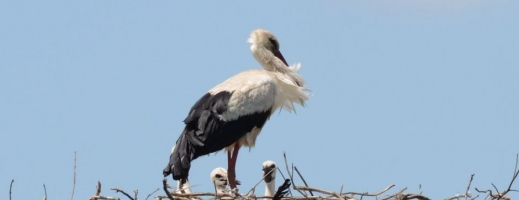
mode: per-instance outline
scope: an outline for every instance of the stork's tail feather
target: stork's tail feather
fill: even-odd
[[[163,174],[165,177],[171,174],[174,180],[186,180],[189,174],[190,164],[192,160],[194,152],[189,142],[185,136],[185,134],[178,139],[175,147],[172,150],[169,163],[163,171]]]

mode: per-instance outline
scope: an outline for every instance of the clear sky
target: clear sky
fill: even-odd
[[[237,175],[243,184],[239,190],[244,193],[261,178],[261,163],[269,158],[284,168],[282,152],[286,150],[289,161],[297,166],[311,186],[338,192],[343,184],[343,191],[376,192],[391,184],[397,184],[391,193],[408,186],[407,192],[417,192],[420,183],[425,195],[435,199],[442,199],[465,190],[471,174],[476,174],[471,188],[490,189],[493,183],[500,189],[506,188],[512,176],[516,153],[519,153],[519,1],[437,0],[411,1],[216,1],[198,2],[94,0],[82,1],[0,1],[0,177],[1,199],[7,199],[10,181],[14,178],[13,199],[41,199],[44,195],[42,184],[46,184],[49,199],[71,199],[74,151],[77,151],[77,178],[75,199],[85,199],[94,194],[98,179],[103,183],[103,195],[124,197],[108,189],[115,186],[130,192],[139,188],[141,199],[162,185],[162,170],[168,162],[170,152],[183,128],[183,121],[192,105],[212,87],[240,71],[261,67],[252,57],[246,40],[252,30],[262,27],[274,33],[280,41],[282,53],[289,63],[302,62],[300,70],[313,94],[305,108],[298,106],[296,114],[283,111],[273,115],[258,138],[257,146],[249,151],[243,148],[238,158]],[[197,159],[192,164],[190,179],[194,191],[213,191],[209,176],[212,169],[226,165],[226,154],[221,152]],[[256,194],[262,194],[265,187],[261,185]]]

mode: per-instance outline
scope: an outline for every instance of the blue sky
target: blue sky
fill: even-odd
[[[94,194],[98,179],[103,183],[103,195],[124,197],[108,189],[115,186],[129,192],[139,188],[141,199],[161,185],[162,170],[168,161],[170,150],[183,128],[182,121],[195,101],[216,84],[243,70],[261,67],[251,55],[246,40],[250,32],[259,26],[272,31],[280,41],[282,53],[289,63],[302,62],[301,72],[313,94],[306,108],[297,107],[297,115],[283,111],[274,115],[264,128],[254,149],[240,151],[236,174],[243,184],[239,190],[246,193],[261,177],[261,163],[270,158],[284,168],[282,152],[286,150],[289,161],[297,166],[311,186],[328,190],[359,191],[378,191],[391,184],[397,184],[393,192],[408,186],[408,192],[417,192],[420,184],[425,195],[437,200],[464,192],[471,174],[476,174],[471,188],[490,189],[492,183],[502,190],[509,185],[519,146],[519,1],[431,1],[271,1],[239,2],[223,1],[182,3],[170,1],[1,1],[0,6],[0,159],[0,187],[7,198],[10,181],[14,178],[13,199],[38,199],[44,196],[42,184],[46,184],[49,199],[71,199],[74,152],[77,152],[77,177],[75,199],[85,199]],[[195,191],[213,191],[208,175],[215,167],[226,166],[226,153],[202,157],[193,162],[190,179]],[[256,194],[264,193],[261,185]]]

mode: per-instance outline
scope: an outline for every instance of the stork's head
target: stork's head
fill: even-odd
[[[219,167],[213,170],[210,175],[211,181],[215,186],[217,190],[219,193],[223,193],[225,190],[228,184],[227,171],[225,168]]]
[[[248,41],[251,50],[256,60],[264,66],[269,65],[274,57],[278,58],[281,62],[282,61],[287,67],[288,65],[281,53],[279,49],[279,43],[276,37],[270,32],[264,29],[260,28],[259,29],[252,31],[248,39]]]
[[[269,183],[275,180],[276,175],[276,171],[277,167],[275,163],[275,162],[268,160],[263,163],[263,170],[265,179],[264,179],[266,183]]]

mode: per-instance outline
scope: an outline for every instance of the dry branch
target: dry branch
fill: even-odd
[[[47,200],[47,193],[45,184],[43,184],[44,192],[45,195],[43,200]]]
[[[364,193],[354,192],[350,192],[342,193],[342,195],[353,195],[370,196],[378,196],[384,193],[390,189],[395,186],[395,184],[391,184],[381,191],[376,193],[370,193],[366,192]]]
[[[167,188],[168,186],[167,181],[167,177],[163,179],[163,189],[169,199],[172,200],[174,199],[171,195]]]
[[[313,192],[318,192],[324,194],[336,197],[341,198],[341,195],[337,193],[329,191],[322,190],[317,188],[314,188],[306,186],[297,186],[295,187],[299,189],[300,190],[305,190],[310,192],[315,191]],[[313,194],[310,196],[314,196]]]
[[[497,193],[492,193],[492,190],[488,189],[489,190],[480,190],[476,188],[474,189],[480,193],[488,193],[488,195],[491,199],[495,199],[500,200],[500,199],[509,200],[511,199],[509,195],[506,194],[511,191],[518,192],[518,190],[511,189],[512,186],[515,180],[519,174],[519,170],[517,169],[519,160],[519,154],[516,154],[516,159],[514,171],[512,179],[509,184],[508,188],[502,192],[500,193],[496,186],[492,183],[491,183],[494,188],[496,192]]]
[[[298,189],[297,188],[293,178],[293,173],[290,173],[288,166],[288,164],[286,156],[286,152],[283,152],[284,159],[286,167],[286,169],[291,181],[292,181],[293,187],[295,189],[301,194],[307,198],[307,195],[302,192]]]
[[[308,185],[304,178],[303,178],[301,174],[297,168],[297,167],[294,166],[295,171],[296,171],[301,179],[305,185],[306,186],[308,187]],[[312,191],[309,191],[310,195],[313,196],[313,195]]]
[[[246,193],[248,197],[249,194],[253,194],[255,192],[252,192],[256,190],[255,189],[266,177],[272,173],[275,169],[273,169],[270,171],[261,178],[250,190]],[[216,184],[215,186],[215,192],[216,190]]]
[[[96,192],[95,196],[99,196],[101,192],[101,183],[102,182],[98,181],[97,188],[96,187]]]
[[[76,181],[76,159],[77,161],[76,151],[74,151],[74,167],[73,172],[74,170],[73,177],[73,185],[71,197],[71,200],[73,200],[75,191]]]
[[[407,187],[404,188],[390,195],[380,196],[385,194],[396,185],[392,184],[378,192],[343,192],[345,186],[341,185],[339,192],[327,190],[309,186],[308,184],[298,169],[292,163],[292,172],[289,167],[286,155],[284,152],[284,161],[290,182],[294,183],[294,175],[293,171],[295,170],[304,185],[305,186],[299,186],[293,183],[293,189],[297,190],[302,196],[279,197],[275,199],[289,200],[310,199],[333,199],[356,200],[361,200],[366,197],[370,197],[377,200],[409,200],[413,199],[422,200],[430,200],[430,198],[422,194],[422,188],[420,184],[419,189],[419,193],[405,193]],[[155,198],[160,200],[165,198],[174,199],[202,199],[202,197],[206,197],[218,199],[241,199],[245,200],[254,199],[272,199],[272,197],[255,196],[253,192],[258,185],[263,181],[264,177],[263,177],[244,195],[237,193],[237,191],[233,191],[229,194],[224,194],[220,195],[215,192],[204,192],[187,194],[181,193],[169,192],[167,188],[167,179],[163,179],[163,187],[167,196],[160,195]],[[512,179],[506,190],[502,192],[498,191],[496,186],[492,184],[496,192],[492,190],[481,190],[474,188],[477,192],[489,194],[486,199],[493,199],[510,200],[510,196],[506,194],[516,190],[512,189],[513,184],[519,175],[519,153],[516,157],[516,162]],[[453,200],[468,199],[473,200],[479,197],[479,195],[473,196],[470,191],[475,174],[471,174],[469,181],[464,192],[447,198],[444,200]],[[308,192],[312,195],[307,195]],[[278,168],[277,168],[280,172],[282,171]]]
[[[131,200],[135,200],[135,198],[131,197],[129,194],[122,190],[118,188],[112,188],[110,189],[116,191],[116,193],[119,192],[126,196],[127,197]],[[136,194],[137,196],[137,191]]]
[[[12,188],[14,181],[14,180],[13,178],[10,184],[9,193],[9,200],[13,199],[11,198],[12,196]]]
[[[405,193],[403,193],[406,189],[407,191],[407,187],[405,187],[396,193],[392,195],[390,195],[384,198],[381,199],[384,200],[388,200],[394,197],[396,198],[394,199],[400,199],[400,197]],[[364,196],[366,196],[365,194]],[[377,194],[376,196],[378,196]]]
[[[454,200],[454,199],[458,200],[462,198],[467,199],[467,198],[471,198],[472,197],[472,193],[471,195],[470,192],[467,194],[459,194],[459,193],[447,198],[444,199],[447,200]]]
[[[465,198],[463,199],[467,200],[467,198],[472,198],[472,195],[469,190],[470,190],[470,187],[473,180],[473,178],[475,174],[472,174],[470,177],[470,179],[468,185],[466,189],[465,194],[460,194],[458,193],[450,197],[444,199],[447,200],[452,200],[456,199],[459,200],[461,198]]]
[[[475,174],[472,174],[469,181],[466,191],[465,196],[465,200],[469,197],[471,197],[470,194],[470,192],[469,192],[471,184],[473,180],[473,178]]]
[[[99,180],[97,186],[96,190],[96,194],[95,195],[88,198],[87,200],[119,200],[121,199],[117,197],[101,196],[100,197],[101,189],[101,183]]]
[[[147,195],[146,199],[145,200],[149,199],[148,198],[159,190],[159,188],[156,189],[156,190]]]
[[[120,200],[120,198],[116,197],[100,196],[94,196],[92,197],[91,197],[87,200]]]

